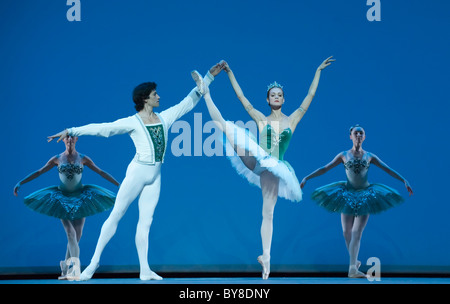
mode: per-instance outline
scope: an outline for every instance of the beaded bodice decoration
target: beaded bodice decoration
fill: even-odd
[[[82,174],[83,170],[83,166],[79,164],[78,164],[65,163],[58,166],[58,171],[59,173],[64,175],[67,180],[72,180],[76,174],[77,175]]]
[[[356,174],[360,174],[362,170],[368,169],[370,164],[364,159],[358,159],[354,158],[344,163],[344,166],[346,170],[351,170]]]
[[[152,140],[155,151],[155,161],[157,162],[161,162],[164,154],[165,147],[164,132],[162,124],[158,124],[156,125],[147,125],[146,127],[149,133]]]
[[[82,186],[81,181],[83,169],[83,165],[78,163],[73,164],[71,163],[64,163],[58,166],[59,177],[61,182],[60,186],[59,186],[61,190],[68,191],[73,191],[80,188]]]
[[[351,188],[358,189],[366,188],[369,184],[368,179],[368,171],[370,164],[365,158],[359,159],[353,158],[343,163],[346,170],[347,180],[348,184]]]
[[[283,160],[284,155],[289,145],[290,141],[292,137],[292,130],[289,128],[284,129],[281,133],[277,134],[270,124],[267,124],[263,129],[260,135],[260,145],[266,152],[280,160]]]

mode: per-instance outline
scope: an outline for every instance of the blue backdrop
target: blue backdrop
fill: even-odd
[[[406,199],[405,204],[379,215],[371,216],[363,236],[359,259],[364,262],[373,255],[393,271],[450,271],[450,256],[447,184],[449,145],[448,106],[450,5],[449,1],[382,1],[380,21],[370,22],[365,15],[370,8],[365,1],[264,1],[131,1],[81,0],[81,21],[68,21],[66,14],[71,7],[64,1],[8,1],[0,1],[0,94],[3,131],[1,150],[0,268],[4,271],[19,267],[56,266],[64,257],[67,240],[60,221],[31,211],[23,203],[23,197],[38,189],[59,183],[56,168],[23,186],[18,197],[13,196],[13,187],[22,178],[41,167],[53,156],[64,151],[64,144],[46,141],[46,137],[65,128],[95,122],[106,122],[134,114],[131,92],[137,84],[147,81],[157,81],[162,110],[179,102],[194,87],[189,71],[196,69],[203,73],[221,59],[227,60],[246,95],[256,108],[269,115],[265,99],[266,86],[275,80],[284,85],[286,102],[282,112],[290,115],[306,96],[316,68],[331,54],[337,61],[323,72],[315,99],[297,128],[285,157],[295,169],[300,180],[307,174],[330,161],[338,152],[352,148],[347,129],[357,122],[366,129],[365,149],[374,153],[408,179],[415,192],[411,198],[402,183],[372,165],[370,181],[384,183],[399,190]],[[156,271],[246,270],[259,269],[255,259],[261,252],[260,228],[262,200],[260,190],[237,175],[226,157],[195,155],[193,142],[190,156],[175,157],[169,150],[162,169],[162,190],[150,234],[149,262]],[[342,165],[309,182],[304,189],[304,200],[297,204],[279,198],[275,211],[271,270],[327,270],[337,265],[348,266],[348,255],[342,235],[339,215],[329,213],[312,202],[309,195],[317,187],[346,177]],[[127,134],[110,138],[80,137],[76,150],[91,157],[97,165],[121,181],[135,150]],[[138,212],[136,202],[131,205],[103,254],[101,265],[138,265],[134,240]],[[237,99],[226,74],[222,72],[211,86],[212,97],[227,120],[248,122],[250,118]],[[110,212],[88,217],[80,244],[82,265],[87,265],[93,253],[101,226]],[[205,141],[211,134],[194,131],[194,117],[203,121],[201,126],[210,120],[203,99],[194,110],[181,119],[190,123],[193,141]],[[117,192],[114,186],[86,168],[83,183],[95,183]],[[169,144],[180,135],[171,131]]]

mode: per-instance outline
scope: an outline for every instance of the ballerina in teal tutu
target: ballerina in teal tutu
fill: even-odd
[[[74,261],[79,261],[79,248],[78,244],[80,240],[85,220],[85,217],[101,212],[105,211],[113,207],[115,200],[115,194],[108,190],[99,186],[91,184],[82,185],[81,179],[84,166],[88,167],[118,187],[119,184],[111,175],[97,167],[93,161],[87,156],[77,152],[75,148],[78,137],[68,137],[64,139],[66,150],[62,153],[53,157],[40,169],[32,173],[17,183],[14,189],[14,195],[18,197],[18,190],[24,184],[40,176],[54,167],[58,167],[59,177],[61,182],[59,186],[51,186],[34,192],[24,198],[25,205],[35,211],[43,214],[61,219],[64,228],[67,236],[68,242],[65,261],[60,262],[62,273],[59,279],[76,279],[80,272],[79,264]],[[73,267],[69,269],[70,261],[74,262]]]
[[[367,223],[370,214],[376,214],[403,203],[403,198],[396,190],[385,185],[375,183],[371,185],[368,181],[368,171],[371,164],[378,166],[390,175],[404,183],[406,188],[410,195],[414,194],[408,182],[408,181],[397,172],[389,167],[374,154],[362,149],[362,144],[365,139],[365,131],[361,126],[356,125],[350,128],[350,138],[353,143],[352,149],[339,153],[331,162],[308,175],[303,179],[300,185],[303,188],[307,180],[321,175],[340,164],[344,165],[347,177],[347,181],[341,181],[333,183],[317,188],[312,194],[312,199],[319,205],[332,212],[337,212],[341,213],[341,217],[343,232],[350,258],[350,263],[348,276],[355,278],[365,277],[367,276],[358,270],[361,263],[357,260],[362,233]]]

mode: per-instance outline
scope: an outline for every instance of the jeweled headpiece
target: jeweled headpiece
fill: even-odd
[[[273,88],[278,88],[283,89],[283,86],[275,81],[273,83],[269,84],[267,88],[267,92],[268,92]]]

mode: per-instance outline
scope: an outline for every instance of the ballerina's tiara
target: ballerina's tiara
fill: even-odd
[[[267,88],[267,92],[271,90],[273,88],[278,88],[283,89],[283,86],[275,81],[273,83],[269,84]]]

